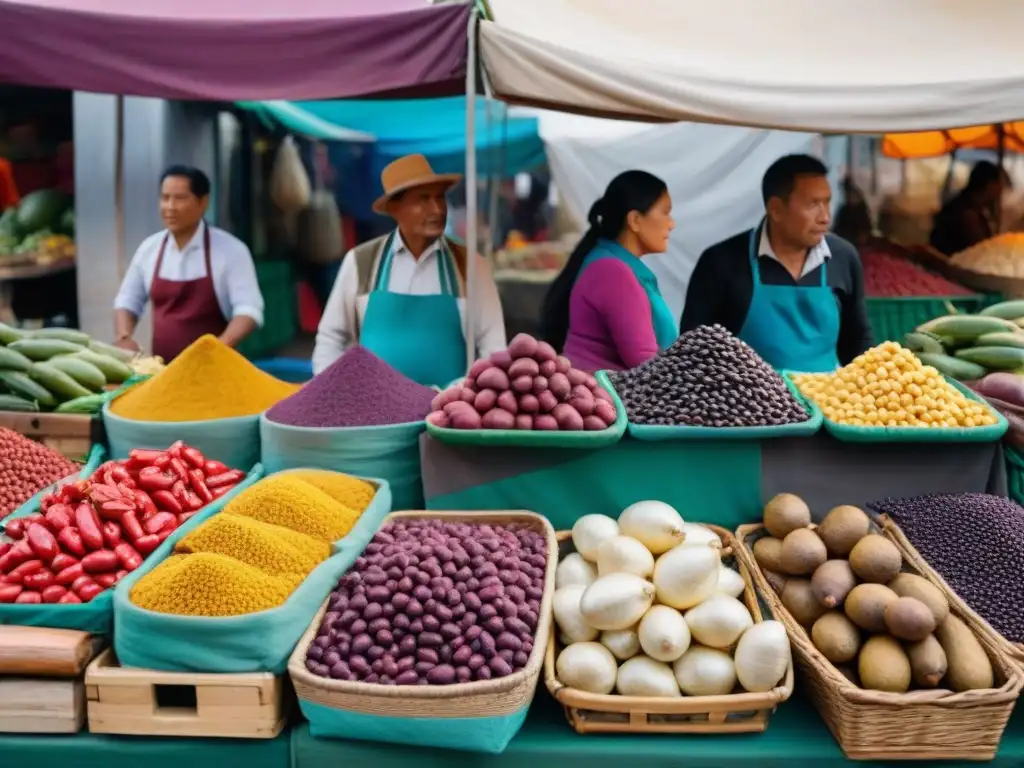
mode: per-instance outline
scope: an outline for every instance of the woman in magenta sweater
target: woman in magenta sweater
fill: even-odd
[[[678,319],[674,317],[661,295],[655,274],[640,260],[647,254],[665,252],[674,223],[671,213],[671,200],[664,180],[641,170],[626,171],[612,180],[602,198],[595,202],[588,215],[590,227],[545,296],[541,326],[543,337],[572,361],[574,366],[592,372],[598,370],[621,370],[636,367],[670,345],[678,336]]]

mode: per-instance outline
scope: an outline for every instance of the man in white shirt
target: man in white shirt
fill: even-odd
[[[203,219],[209,202],[210,182],[205,173],[195,168],[175,165],[167,169],[161,177],[160,212],[167,229],[148,237],[137,249],[114,302],[115,344],[135,352],[140,348],[132,336],[148,302],[153,306],[153,353],[169,361],[202,335],[211,334],[233,347],[263,324],[264,305],[251,253],[246,245],[226,231],[208,225]]]
[[[362,345],[405,375],[425,385],[442,386],[465,374],[467,357],[466,324],[466,295],[467,257],[465,249],[444,236],[447,214],[446,192],[461,178],[454,174],[435,174],[423,155],[411,155],[392,162],[382,173],[383,196],[374,203],[374,211],[392,216],[399,226],[391,233],[361,245],[346,254],[319,326],[312,360],[314,373],[320,373],[353,345]],[[485,356],[506,347],[504,321],[498,290],[486,260],[476,257],[473,299],[474,356]]]

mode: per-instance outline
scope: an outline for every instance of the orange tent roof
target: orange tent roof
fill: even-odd
[[[881,150],[884,156],[899,159],[915,159],[937,157],[946,155],[957,149],[977,149],[998,150],[998,134],[997,127],[993,125],[984,125],[950,130],[887,134],[883,137]],[[1007,152],[1024,153],[1024,121],[1004,123],[1005,137],[1005,148]]]

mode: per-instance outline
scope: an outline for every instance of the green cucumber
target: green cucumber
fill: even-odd
[[[946,350],[943,344],[941,337],[931,333],[923,331],[915,331],[906,334],[904,338],[904,346],[915,352],[922,352],[940,354],[944,354]]]
[[[49,360],[48,364],[68,375],[78,383],[92,392],[99,392],[103,390],[107,383],[105,376],[99,368],[85,360],[71,356],[57,356]]]
[[[64,328],[44,328],[35,331],[30,334],[29,338],[36,339],[54,339],[63,340],[83,346],[87,346],[91,342],[91,337],[87,334],[79,330]]]
[[[31,360],[39,362],[48,360],[58,355],[71,354],[82,351],[85,347],[79,344],[59,339],[38,339],[26,338],[7,345],[11,349],[19,352]]]
[[[998,347],[1008,347],[1024,349],[1024,333],[1016,332],[997,332],[995,333],[985,334],[977,338],[972,346],[977,347],[991,346]]]
[[[1024,349],[1002,346],[976,346],[961,350],[954,354],[958,358],[992,370],[1005,371],[1015,370],[1024,366]]]
[[[135,353],[124,350],[112,345],[95,340],[91,340],[87,347],[94,352],[108,356],[125,363],[129,363],[136,357]]]
[[[57,400],[49,390],[29,378],[25,373],[14,371],[0,370],[0,384],[3,384],[10,393],[28,400],[36,402],[43,407],[51,407],[57,405]]]
[[[36,403],[14,395],[0,394],[0,411],[31,412],[36,412],[40,409]]]
[[[1024,316],[1024,300],[1020,299],[1016,299],[997,303],[986,308],[977,313],[982,316],[995,317],[1013,321]]]
[[[929,332],[943,337],[947,337],[957,340],[972,340],[984,334],[1005,331],[1014,331],[1018,329],[1011,321],[996,317],[971,315],[950,315],[934,319],[920,326],[915,330]]]
[[[96,352],[91,349],[87,349],[69,356],[86,361],[100,370],[108,382],[118,384],[125,382],[133,375],[132,369],[118,359]]]
[[[28,370],[32,361],[20,353],[7,347],[0,347],[0,369],[19,371],[24,372]]]
[[[918,353],[917,357],[925,364],[933,367],[946,376],[962,381],[969,381],[982,378],[988,373],[985,367],[971,362],[944,354],[924,353]]]
[[[26,332],[3,323],[0,323],[0,345],[7,345],[13,342],[26,338],[28,335]]]
[[[95,414],[100,411],[109,398],[108,393],[100,393],[76,398],[60,404],[53,412],[57,413]]]
[[[66,373],[45,362],[38,362],[33,364],[29,371],[28,376],[51,392],[55,398],[61,402],[95,394],[82,386]]]

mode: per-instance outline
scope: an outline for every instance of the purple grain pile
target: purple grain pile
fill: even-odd
[[[967,604],[1005,638],[1012,642],[1024,642],[1024,509],[1007,498],[977,493],[928,495],[905,499],[889,499],[869,505],[874,509],[889,515],[927,562]]]
[[[397,521],[381,528],[333,593],[316,638],[307,650],[306,668],[316,675],[342,680],[395,685],[445,685],[505,677],[525,667],[532,651],[544,588],[548,552],[545,536],[524,527],[442,522],[438,520]]]
[[[435,391],[410,380],[364,348],[357,346],[348,351],[338,360],[304,385],[298,392],[274,405],[265,415],[270,421],[290,426],[321,428],[376,426],[422,421],[429,411]]]

